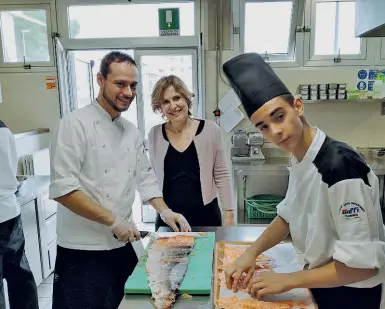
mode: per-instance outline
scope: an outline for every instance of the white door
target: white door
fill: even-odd
[[[63,47],[59,39],[55,37],[56,63],[59,95],[60,109],[61,117],[63,117],[67,114],[74,110],[73,103],[71,99],[70,90],[69,76],[68,54],[67,50]]]
[[[198,78],[198,66],[197,51],[194,49],[182,49],[178,50],[135,50],[135,59],[137,63],[139,74],[139,88],[137,93],[138,109],[139,128],[143,136],[145,141],[147,141],[149,131],[153,126],[165,122],[160,115],[153,112],[151,106],[151,94],[155,84],[161,77],[172,74],[181,78],[190,90],[195,94],[195,98],[193,112],[193,116],[196,116],[197,104],[202,103],[197,101],[198,96],[198,90],[197,86]]]

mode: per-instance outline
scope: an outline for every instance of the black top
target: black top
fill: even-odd
[[[185,151],[181,152],[175,149],[170,142],[164,161],[164,178],[163,193],[166,204],[172,209],[177,212],[180,207],[186,208],[180,203],[184,200],[183,204],[195,205],[199,205],[203,204],[200,176],[200,169],[198,157],[194,141],[192,141]],[[202,131],[205,123],[204,120],[200,120],[199,126],[195,135],[199,135]],[[163,124],[162,129],[163,136],[166,141],[169,141],[166,133],[165,124]]]
[[[164,160],[164,169],[163,196],[166,203],[173,211],[180,213],[184,216],[191,226],[220,226],[222,221],[221,214],[217,198],[205,205],[203,200],[200,176],[200,168],[198,156],[194,141],[192,141],[190,145],[182,152],[175,149],[170,142]],[[199,135],[203,131],[205,121],[201,119],[195,136]],[[166,224],[157,216],[155,224],[156,230],[161,226]],[[162,127],[162,133],[165,140],[169,142],[165,128],[165,124]]]

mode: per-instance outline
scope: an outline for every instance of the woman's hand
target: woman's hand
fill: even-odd
[[[191,228],[184,216],[178,213],[174,212],[170,209],[163,210],[160,214],[161,219],[167,224],[176,232],[191,232]],[[177,224],[180,224],[179,225],[181,229],[178,228]]]
[[[264,295],[271,294],[277,294],[289,291],[289,290],[293,289],[292,278],[292,274],[288,273],[262,272],[256,277],[251,279],[247,287],[248,290],[251,295],[258,298],[262,298]]]
[[[230,211],[224,211],[224,215],[223,226],[233,226],[235,225],[234,218],[234,211],[232,210],[228,210]]]

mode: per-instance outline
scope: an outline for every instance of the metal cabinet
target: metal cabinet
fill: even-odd
[[[45,231],[45,239],[42,252],[43,252],[43,275],[46,279],[54,270],[54,266],[56,258],[56,214],[43,222],[43,226]]]
[[[55,264],[56,258],[57,249],[57,245],[56,238],[55,240],[51,242],[48,246],[48,251],[47,249],[48,255],[48,272],[51,273],[54,271]]]
[[[49,193],[45,191],[43,191],[41,195],[41,201],[44,214],[44,219],[46,220],[57,213],[57,202],[49,199]]]
[[[39,284],[43,281],[42,274],[39,235],[38,225],[37,208],[36,199],[21,206],[21,219],[22,221],[25,240],[25,253],[29,263],[32,272],[37,285],[41,285]]]
[[[57,202],[49,199],[48,192],[48,188],[44,188],[41,193],[38,200],[39,204],[39,210],[41,242],[42,261],[43,279],[47,278],[54,270],[54,268],[56,257],[56,240],[57,236],[56,234],[57,206]]]

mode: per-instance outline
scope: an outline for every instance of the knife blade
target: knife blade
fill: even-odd
[[[139,231],[141,236],[141,238],[143,238],[147,236],[150,232],[148,231]]]
[[[152,233],[149,231],[139,231],[140,233],[141,238],[145,238],[149,233]],[[116,239],[118,239],[116,235],[114,233],[113,237]]]

